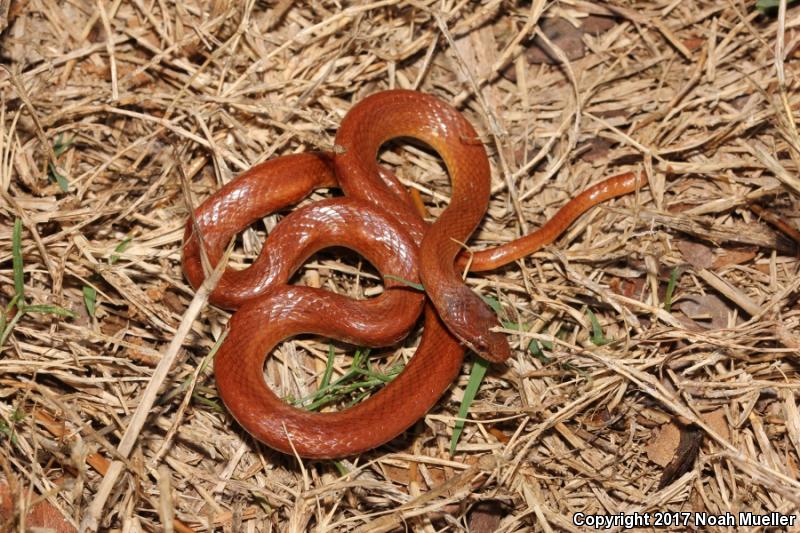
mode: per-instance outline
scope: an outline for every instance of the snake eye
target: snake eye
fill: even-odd
[[[479,337],[479,338],[475,339],[472,348],[477,354],[482,356],[486,354],[489,348],[489,344],[484,339]]]

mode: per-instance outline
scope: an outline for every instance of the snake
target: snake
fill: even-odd
[[[521,238],[490,249],[470,252],[463,247],[485,215],[491,195],[491,170],[484,144],[470,122],[454,107],[435,96],[417,91],[396,89],[374,93],[356,103],[341,120],[332,151],[302,152],[270,159],[247,170],[209,196],[190,214],[185,227],[182,266],[189,283],[197,289],[235,236],[266,215],[293,207],[318,189],[340,189],[344,195],[306,204],[286,214],[268,235],[256,260],[243,270],[227,267],[208,298],[211,304],[235,311],[228,322],[227,334],[214,358],[214,373],[219,394],[232,417],[257,440],[278,451],[311,459],[335,459],[354,455],[388,443],[426,415],[459,374],[467,348],[490,362],[503,363],[512,351],[492,309],[462,281],[462,271],[490,271],[524,257],[555,241],[576,219],[598,203],[633,192],[642,185],[642,175],[630,172],[609,178],[576,195],[539,229]],[[264,377],[265,360],[278,344],[297,335],[312,334],[363,347],[387,347],[401,343],[422,317],[423,333],[413,356],[398,375],[376,393],[352,407],[332,412],[315,412],[290,405],[269,388]],[[434,222],[426,223],[408,192],[391,171],[377,163],[380,149],[393,139],[410,139],[428,146],[443,159],[452,185],[449,203]],[[290,283],[294,274],[312,254],[329,247],[345,247],[363,256],[382,275],[384,288],[378,296],[356,300],[324,289]]]

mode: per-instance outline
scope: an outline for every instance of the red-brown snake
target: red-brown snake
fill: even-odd
[[[304,153],[272,159],[245,172],[202,203],[186,226],[182,265],[191,284],[197,288],[204,279],[198,231],[211,264],[216,265],[230,239],[259,218],[298,202],[316,188],[341,187],[346,196],[310,204],[287,215],[270,233],[256,262],[242,271],[227,269],[210,298],[211,303],[236,310],[230,321],[228,335],[215,357],[215,373],[220,396],[235,419],[258,440],[278,450],[310,458],[333,458],[352,455],[383,444],[411,426],[432,407],[460,371],[465,345],[490,361],[501,362],[511,354],[504,334],[490,330],[499,324],[495,315],[462,281],[457,268],[466,262],[462,247],[486,212],[490,193],[490,169],[487,156],[475,130],[457,110],[431,95],[394,89],[369,96],[353,107],[341,123],[333,153]],[[297,334],[310,333],[366,347],[389,346],[402,340],[425,307],[424,331],[417,351],[401,373],[375,395],[351,408],[331,413],[310,412],[288,405],[268,389],[263,374],[264,359],[278,343]],[[425,224],[402,186],[390,172],[377,165],[377,152],[385,142],[400,137],[418,139],[433,148],[444,160],[452,182],[450,204],[432,225]],[[366,257],[385,277],[385,290],[375,298],[358,301],[320,289],[287,284],[289,279],[310,255],[329,246],[345,246]],[[628,173],[602,181],[571,200],[539,230],[513,242],[472,254],[469,270],[490,270],[529,254],[552,242],[580,215],[601,201],[632,192],[641,184],[638,175]],[[397,280],[422,281],[431,305],[425,305],[424,295]]]

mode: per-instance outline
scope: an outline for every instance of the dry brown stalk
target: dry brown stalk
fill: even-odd
[[[798,514],[800,506],[800,257],[800,142],[796,115],[800,106],[800,6],[782,1],[775,13],[760,13],[751,2],[646,0],[629,7],[625,2],[392,0],[330,2],[31,0],[0,4],[0,321],[9,334],[0,349],[0,458],[19,504],[41,501],[84,530],[254,531],[543,531],[576,530],[572,514],[671,511]],[[573,195],[607,176],[635,170],[647,176],[647,187],[585,215],[551,247],[493,273],[466,276],[470,288],[497,300],[516,355],[505,367],[490,367],[472,405],[454,456],[449,455],[450,440],[472,367],[471,362],[427,418],[391,444],[339,463],[311,463],[277,454],[253,441],[225,411],[214,386],[211,351],[223,336],[229,313],[207,305],[187,284],[180,266],[183,230],[193,206],[256,162],[300,151],[331,149],[340,120],[356,100],[389,87],[429,91],[456,105],[474,124],[493,164],[492,199],[486,218],[466,246],[477,249],[509,241],[540,225]],[[281,396],[305,399],[320,387],[333,349],[332,380],[347,372],[353,348],[312,337],[280,344],[265,368],[266,379]],[[414,192],[419,210],[434,219],[450,199],[447,171],[438,157],[422,147],[396,142],[378,156]],[[304,264],[296,280],[362,299],[382,292],[379,275],[358,257],[325,250]],[[251,262],[282,213],[253,225],[233,245],[229,262],[240,269]],[[72,318],[9,306],[17,293],[13,225],[20,220],[25,305],[69,308]],[[690,453],[666,446],[661,464],[648,453],[672,425],[700,429]],[[371,368],[382,371],[412,358],[420,331],[400,346],[372,352]],[[659,487],[666,464],[675,474]],[[307,202],[331,195],[319,190]]]

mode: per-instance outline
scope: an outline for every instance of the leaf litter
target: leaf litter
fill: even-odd
[[[800,12],[726,1],[637,3],[512,1],[248,2],[31,2],[0,3],[4,66],[0,73],[0,300],[5,338],[0,359],[0,464],[15,510],[2,527],[17,528],[43,505],[72,527],[98,530],[257,531],[355,531],[572,530],[572,514],[665,511],[799,512],[800,260],[793,236],[800,224],[797,60]],[[494,168],[490,213],[468,244],[476,249],[509,241],[541,224],[573,195],[607,176],[630,170],[645,172],[649,186],[584,215],[556,244],[498,272],[467,276],[469,286],[497,303],[516,353],[506,367],[488,366],[464,418],[459,412],[469,384],[469,365],[433,410],[406,434],[377,450],[336,462],[299,462],[256,444],[219,405],[209,359],[230,314],[204,305],[195,320],[188,311],[195,294],[181,274],[179,250],[188,209],[255,162],[301,150],[330,149],[339,121],[355,100],[391,86],[432,92],[460,107],[482,135]],[[347,373],[356,348],[301,337],[279,345],[265,369],[266,380],[285,398],[311,398]],[[434,154],[398,142],[380,156],[437,216],[449,195],[446,169]],[[363,299],[383,290],[374,270],[356,257],[323,251],[304,265],[296,280]],[[279,214],[252,226],[233,248],[229,262],[238,268],[250,263]],[[364,364],[380,376],[411,358],[419,331],[398,347],[370,354]],[[692,429],[691,446],[668,445],[657,462],[647,450],[672,425]],[[663,476],[672,460],[683,475]]]

